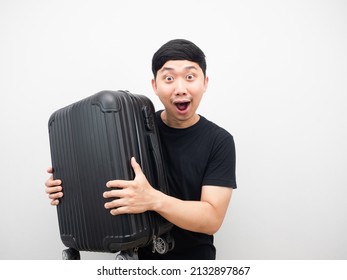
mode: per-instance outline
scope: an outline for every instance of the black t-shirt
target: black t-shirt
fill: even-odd
[[[161,119],[160,115],[162,111],[158,111],[156,115],[163,152],[163,156],[167,167],[168,179],[170,195],[183,200],[193,200],[200,201],[202,186],[209,185],[236,188],[235,167],[235,147],[232,135],[225,130],[202,116],[196,124],[190,127],[183,129],[172,128],[167,126]],[[173,250],[163,255],[155,254],[152,253],[152,248],[139,248],[139,259],[215,259],[216,250],[213,244],[213,236],[201,233],[188,231],[174,226],[170,233],[175,240],[175,246]]]

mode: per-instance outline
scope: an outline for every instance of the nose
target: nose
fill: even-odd
[[[187,90],[185,81],[182,79],[176,79],[175,88],[175,95],[185,95],[187,94]]]

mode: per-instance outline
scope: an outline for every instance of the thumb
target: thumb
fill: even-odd
[[[135,174],[135,178],[138,174],[139,175],[143,173],[141,167],[137,162],[134,156],[133,158],[132,156],[131,160],[131,164]]]

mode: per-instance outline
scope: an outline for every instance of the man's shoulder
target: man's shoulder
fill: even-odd
[[[219,137],[233,137],[230,132],[226,130],[226,129],[214,122],[210,120],[205,117],[200,115],[200,118],[202,123],[205,127],[205,128],[209,130],[210,133],[215,135]]]

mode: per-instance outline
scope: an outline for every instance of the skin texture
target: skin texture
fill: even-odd
[[[169,221],[177,226],[187,230],[209,234],[214,234],[221,226],[227,210],[232,194],[232,188],[216,186],[202,186],[202,191],[200,201],[185,201],[167,195],[157,190],[150,185],[135,158],[131,158],[131,164],[135,174],[134,180],[114,180],[107,182],[107,186],[110,190],[103,193],[104,198],[116,198],[105,204],[105,208],[110,210],[111,215],[118,215],[128,213],[140,213],[151,210],[157,212]],[[165,124],[174,128],[186,128],[191,126],[198,122],[200,118],[196,111],[204,94],[207,89],[208,83],[208,77],[204,75],[201,69],[197,63],[185,60],[170,60],[165,63],[162,68],[158,70],[156,78],[152,80],[152,86],[154,91],[166,109],[162,112],[161,117]],[[51,205],[59,205],[59,199],[63,194],[60,180],[53,180],[52,175],[46,182],[46,192],[51,200]],[[48,173],[52,173],[52,169],[48,168]]]

